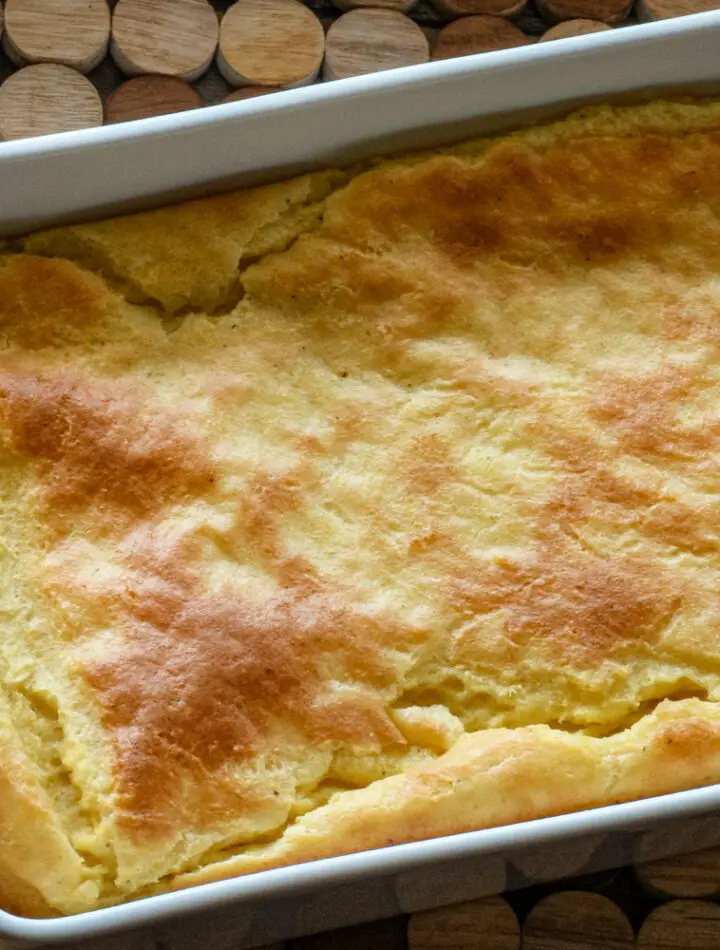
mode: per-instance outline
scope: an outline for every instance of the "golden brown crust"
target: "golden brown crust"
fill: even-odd
[[[720,246],[720,104],[686,102],[588,111],[551,126],[342,174],[330,173],[136,216],[33,234],[0,257],[0,608],[5,622],[0,662],[0,890],[6,906],[27,913],[71,913],[161,890],[279,865],[642,797],[720,781],[720,597],[720,508],[715,498],[720,454],[718,345]],[[40,826],[50,844],[46,862],[29,840]]]

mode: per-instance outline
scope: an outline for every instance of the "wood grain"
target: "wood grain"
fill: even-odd
[[[463,16],[476,15],[480,14],[507,17],[519,15],[526,6],[526,0],[432,0],[432,4],[440,14],[447,18],[455,18]]]
[[[47,62],[63,64],[83,72],[88,72],[103,60],[107,52],[110,33],[110,12],[106,0],[13,0],[7,0],[3,46],[9,58],[18,66]]]
[[[565,20],[582,18],[598,20],[613,25],[620,23],[625,19],[633,4],[633,0],[536,0],[537,6],[543,16],[552,23]]]
[[[340,79],[429,61],[429,45],[425,34],[409,17],[394,11],[379,9],[357,9],[344,14],[331,26],[326,39],[326,51],[323,75],[325,79]]]
[[[334,6],[343,11],[347,11],[358,8],[370,7],[394,10],[400,12],[409,12],[416,4],[418,0],[331,0]]]
[[[637,950],[716,950],[720,944],[720,907],[708,901],[689,901],[678,900],[662,905],[651,912],[639,931],[637,942]]]
[[[113,12],[111,50],[116,63],[129,76],[147,73],[167,75],[192,81],[200,77],[212,61],[218,42],[218,25],[217,16],[207,0],[118,0]]]
[[[240,0],[227,11],[221,22],[217,62],[222,75],[233,85],[297,86],[312,82],[319,73],[325,49],[325,35],[321,23],[312,11],[297,0]]]
[[[547,30],[539,40],[545,41],[568,38],[604,31],[612,29],[609,25],[598,20],[584,19],[580,18],[561,22]]]
[[[631,925],[622,910],[610,899],[595,893],[579,891],[566,891],[553,894],[540,901],[530,912],[523,927],[522,940],[523,950],[634,950],[635,940]]]
[[[251,86],[247,86],[235,90],[222,100],[224,102],[232,102],[245,100],[279,91],[273,87]]]
[[[22,68],[8,78],[0,87],[0,139],[9,140],[103,125],[103,111],[100,97],[92,83],[79,73],[63,65],[53,64],[38,64]]]
[[[503,897],[491,897],[443,908],[416,913],[411,916],[408,927],[408,950],[520,950],[520,927],[516,914]]]
[[[653,896],[665,897],[690,898],[710,897],[720,894],[720,849],[710,849],[667,858],[635,866],[635,874],[646,892]]]
[[[460,18],[444,27],[439,33],[432,52],[432,60],[439,60],[525,45],[531,42],[525,34],[506,19],[490,16],[478,15]]]
[[[184,81],[172,77],[156,75],[134,77],[120,86],[108,97],[105,106],[105,122],[110,123],[117,123],[189,110],[204,105],[202,97]]]
[[[720,8],[719,0],[637,0],[637,10],[638,18],[643,21],[651,21],[709,11]]]

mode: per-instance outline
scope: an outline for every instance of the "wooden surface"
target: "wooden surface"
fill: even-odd
[[[16,65],[51,62],[67,65],[86,74],[106,56],[110,33],[110,12],[106,0],[7,0],[3,43],[5,51]]]
[[[437,37],[433,50],[432,59],[438,60],[501,49],[525,45],[531,41],[522,31],[507,20],[499,17],[478,15],[465,17],[452,22],[442,29]]]
[[[560,22],[546,31],[540,39],[543,41],[566,38],[598,32],[610,30],[612,28],[607,24],[597,20],[587,19],[582,18],[570,20]]]
[[[594,19],[610,24],[616,24],[622,21],[628,14],[632,5],[632,0],[537,0],[537,4],[540,11],[550,22],[581,18]]]
[[[717,950],[720,945],[720,907],[707,901],[689,900],[679,900],[664,905],[654,910],[643,923],[637,939],[637,950]]]
[[[440,13],[449,18],[481,14],[503,17],[509,17],[516,16],[522,12],[526,5],[525,0],[433,0],[433,5]]]
[[[265,95],[277,91],[274,87],[247,86],[235,90],[224,98],[223,102],[232,102],[241,101]]]
[[[338,10],[345,11],[358,8],[367,7],[371,7],[394,10],[401,12],[409,12],[416,4],[417,0],[332,0],[333,4]]]
[[[523,929],[523,950],[634,950],[635,938],[630,922],[619,906],[609,898],[600,894],[582,891],[563,891],[546,897],[533,907],[525,922]]]
[[[669,18],[717,9],[719,5],[717,0],[637,0],[637,11],[639,19],[646,21]]]
[[[215,55],[218,39],[218,23],[216,14],[207,0],[117,0],[112,17],[112,54],[119,67],[129,76],[147,73],[168,75],[189,80],[197,79],[205,71]]]
[[[217,62],[223,76],[233,85],[297,86],[307,84],[315,79],[322,64],[325,48],[325,34],[320,22],[313,12],[297,0],[240,0],[227,11],[221,21]]]
[[[394,11],[379,9],[357,9],[342,15],[329,29],[326,40],[326,51],[323,73],[324,79],[339,79],[392,68],[426,62],[429,58],[428,40],[422,30],[406,15]]]
[[[183,111],[204,106],[204,99],[190,86],[181,80],[172,77],[156,75],[148,75],[133,78],[122,84],[109,96],[105,105],[105,122],[114,123]]]
[[[409,921],[407,935],[408,950],[475,950],[483,945],[488,950],[520,950],[520,925],[516,914],[506,900],[501,897],[489,897],[483,899],[413,914]],[[484,940],[480,944],[479,936]]]
[[[94,86],[81,74],[65,66],[54,64],[39,64],[26,67],[13,74],[0,88],[0,140],[11,140],[36,135],[41,135],[102,125],[103,113],[101,100]]]

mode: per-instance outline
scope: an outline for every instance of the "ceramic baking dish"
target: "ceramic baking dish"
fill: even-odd
[[[141,122],[0,145],[0,232],[13,235],[44,225],[165,203],[169,200],[253,182],[275,179],[313,167],[336,165],[393,150],[437,145],[561,113],[588,101],[648,98],[661,93],[716,93],[720,87],[720,11],[545,44],[409,68]],[[18,944],[71,943],[122,930],[145,930],[174,950],[205,947],[211,920],[214,950],[252,945],[466,899],[534,882],[720,843],[720,785],[637,802],[273,870],[64,919],[28,920],[0,912],[0,936]]]

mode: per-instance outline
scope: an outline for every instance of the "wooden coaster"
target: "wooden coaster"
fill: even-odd
[[[184,81],[167,76],[149,75],[136,77],[122,84],[108,98],[105,105],[105,119],[107,123],[116,123],[184,111],[200,107],[205,104],[203,98]]]
[[[63,64],[86,74],[106,56],[110,34],[110,13],[106,0],[13,0],[7,0],[5,15],[5,31],[3,46],[9,58],[18,66],[47,62]]]
[[[437,60],[527,45],[531,41],[524,33],[508,21],[499,17],[478,15],[461,18],[449,24],[440,31],[433,49],[432,59]]]
[[[554,894],[542,900],[532,909],[525,922],[522,934],[522,950],[634,950],[635,940],[631,925],[622,910],[611,899],[592,892],[567,891]]]
[[[540,41],[546,41],[573,37],[612,29],[609,25],[600,21],[588,19],[574,19],[561,22],[547,30],[540,38]]]
[[[152,74],[168,75],[191,81],[200,77],[211,63],[217,46],[218,36],[217,16],[207,0],[118,0],[113,12],[111,50],[115,62],[127,75]]]
[[[640,929],[637,941],[637,950],[717,950],[720,943],[720,907],[708,901],[680,901],[668,902],[652,911]]]
[[[39,64],[22,68],[8,78],[0,87],[0,139],[9,140],[98,126],[102,126],[103,114],[101,99],[92,83],[79,73],[63,65],[53,64]]]
[[[508,17],[520,14],[526,5],[526,0],[432,0],[433,5],[439,13],[448,18],[453,19],[458,17],[474,15],[489,15],[503,17]]]
[[[330,28],[327,35],[323,75],[325,79],[341,79],[393,68],[427,62],[429,58],[429,47],[427,38],[420,28],[408,17],[395,11],[379,9],[358,9],[342,15]]]
[[[686,898],[710,897],[720,894],[720,849],[715,848],[667,858],[635,866],[635,873],[644,890],[652,896]]]
[[[222,75],[233,85],[295,86],[308,84],[316,78],[322,63],[325,45],[325,35],[321,24],[313,12],[297,0],[240,0],[227,11],[221,22],[217,62]]]
[[[414,914],[410,917],[407,936],[409,950],[481,950],[520,950],[520,927],[517,917],[507,901],[500,897],[490,897],[484,899]]]
[[[574,19],[592,19],[613,25],[621,22],[625,19],[633,4],[633,0],[536,0],[536,5],[543,16],[552,22]]]
[[[273,87],[251,86],[237,89],[222,100],[224,102],[230,102],[239,101],[269,94],[279,90]]]
[[[638,17],[641,21],[650,21],[714,10],[720,8],[719,0],[637,0],[636,10]]]

